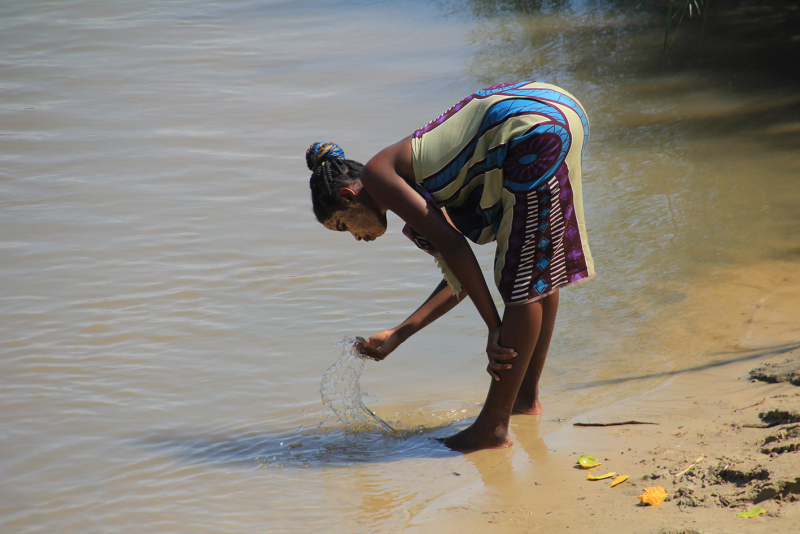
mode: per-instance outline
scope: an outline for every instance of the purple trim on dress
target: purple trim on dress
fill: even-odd
[[[511,86],[520,86],[520,82],[512,82],[493,85],[483,89],[479,92],[489,92],[489,94],[481,95],[477,93],[473,93],[455,104],[450,108],[438,117],[413,133],[413,137],[418,138],[434,129],[443,123],[448,119],[454,115],[471,101],[475,99],[484,99],[503,92],[496,90]],[[534,82],[524,82],[525,85]]]

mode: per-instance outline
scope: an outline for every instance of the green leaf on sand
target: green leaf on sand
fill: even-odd
[[[595,467],[601,465],[601,464],[596,457],[588,455],[583,455],[578,458],[578,463],[583,469],[587,469]]]
[[[737,513],[737,517],[741,517],[750,518],[756,517],[766,512],[763,508],[755,507],[748,511]]]

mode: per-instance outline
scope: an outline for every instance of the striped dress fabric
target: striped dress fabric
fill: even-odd
[[[416,188],[428,201],[445,210],[456,227],[470,240],[479,244],[497,241],[494,269],[495,282],[506,305],[529,303],[544,297],[555,289],[587,280],[594,275],[594,267],[586,236],[581,193],[581,160],[589,132],[588,119],[580,103],[569,93],[555,86],[538,82],[521,82],[495,85],[468,96],[412,135],[412,157]],[[420,247],[437,257],[431,244],[407,226],[403,231]],[[458,284],[446,266],[442,266],[449,283],[455,288]]]

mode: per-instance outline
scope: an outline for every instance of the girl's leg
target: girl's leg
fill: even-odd
[[[554,329],[559,300],[559,293],[557,289],[541,300],[542,306],[542,318],[540,332],[529,364],[515,401],[514,410],[528,414],[541,414],[543,409],[539,400],[539,390],[538,386],[547,355],[550,343]]]
[[[542,325],[543,306],[541,300],[533,303],[523,305],[507,306],[504,312],[502,328],[499,341],[501,346],[515,349],[518,355],[509,361],[513,367],[509,370],[497,371],[500,381],[492,380],[485,404],[478,417],[470,427],[443,440],[444,444],[455,450],[462,450],[505,447],[509,446],[508,429],[510,416],[521,385],[526,374]]]

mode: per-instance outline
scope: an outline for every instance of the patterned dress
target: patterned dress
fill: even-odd
[[[586,236],[581,193],[581,160],[589,132],[588,120],[580,103],[570,94],[555,86],[537,82],[497,84],[469,96],[412,135],[412,157],[415,180],[414,186],[421,195],[446,212],[458,230],[475,243],[497,242],[494,269],[495,282],[506,305],[523,304],[540,299],[559,287],[575,284],[594,276],[594,267]],[[460,285],[429,242],[407,225],[403,232],[421,248],[435,256],[449,284],[457,291]]]

